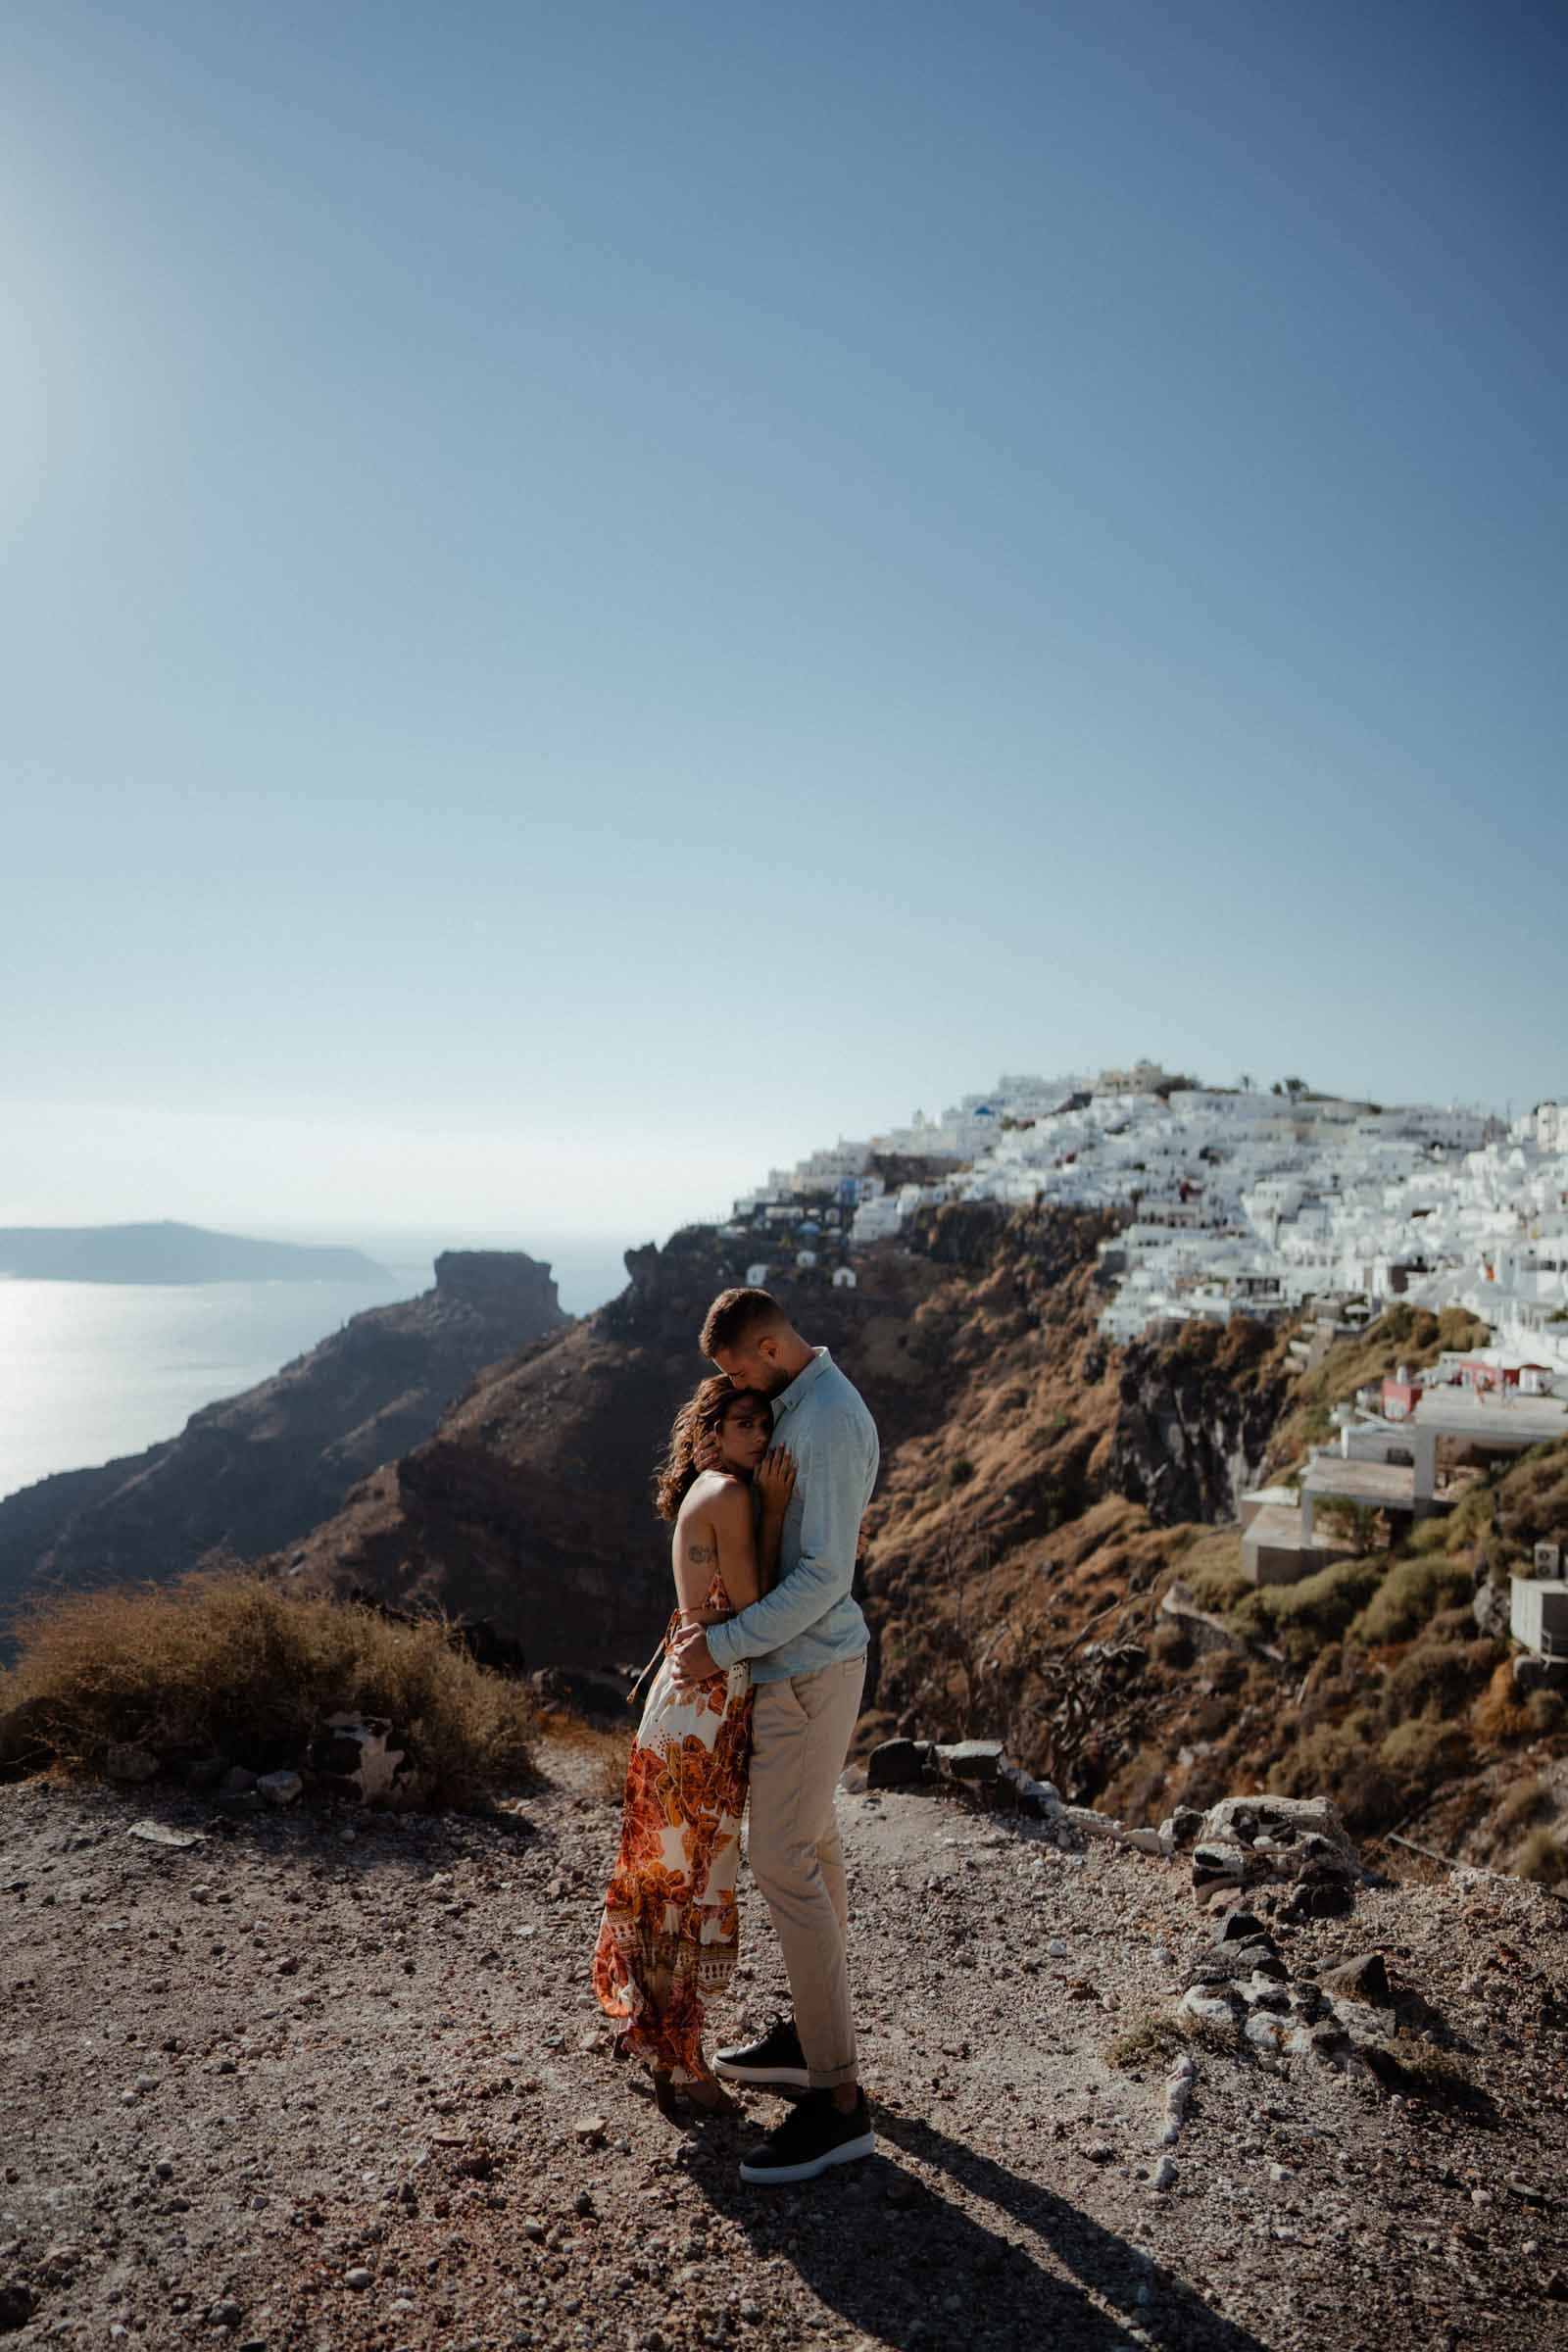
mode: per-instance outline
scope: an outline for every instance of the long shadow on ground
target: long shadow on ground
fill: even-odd
[[[1014,2352],[1045,2343],[1058,2352],[1131,2352],[1123,2328],[1132,2324],[1164,2352],[1267,2352],[1258,2337],[1212,2310],[1187,2283],[1067,2201],[921,2120],[878,2101],[872,2108],[882,2153],[800,2188],[756,2189],[738,2180],[737,2155],[760,2136],[755,2125],[705,2132],[693,2148],[689,2171],[711,2203],[743,2230],[760,2259],[782,2255],[816,2295],[868,2337],[904,2352]],[[891,2146],[939,2171],[1038,2239],[1068,2278],[888,2159]],[[1088,2300],[1091,2291],[1123,2316],[1120,2324]]]

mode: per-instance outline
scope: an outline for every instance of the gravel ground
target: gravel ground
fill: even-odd
[[[1104,2055],[1129,2027],[1171,2016],[1189,1962],[1208,1941],[1187,1866],[1101,1845],[1066,1856],[1040,1834],[930,1794],[843,1795],[865,2074],[879,2153],[800,2189],[747,2188],[736,2158],[784,2109],[751,2094],[746,2120],[672,2129],[612,2051],[586,1975],[616,1822],[590,1756],[559,1745],[544,1753],[548,1783],[488,1819],[357,1818],[326,1809],[216,1817],[210,1802],[172,1788],[73,1788],[41,1779],[0,1788],[0,2334],[8,2344],[221,2341],[266,2352],[451,2352],[507,2347],[896,2346],[921,2352],[1193,2346],[1222,2352],[1471,2347],[1529,2352],[1568,2339],[1566,1907],[1528,1886],[1453,1875],[1362,1891],[1353,1917],[1278,1933],[1294,1975],[1373,1948],[1446,2022],[1471,2082],[1455,2098],[1402,2098],[1310,2059],[1241,2058],[1197,2045],[1199,2076],[1180,2142],[1160,2147],[1165,2054],[1129,2073]],[[763,1903],[743,1879],[745,1959],[718,2035],[767,2023],[784,1991]],[[201,1837],[178,1849],[131,1835],[146,1820]]]

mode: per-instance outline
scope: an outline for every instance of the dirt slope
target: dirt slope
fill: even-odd
[[[388,1818],[263,1814],[219,1832],[203,1803],[172,1791],[65,1790],[38,1780],[0,1788],[0,2037],[8,2111],[0,2213],[0,2288],[34,2300],[8,2342],[170,2346],[218,2339],[270,2352],[473,2352],[476,2347],[904,2347],[906,2352],[1107,2352],[1132,2344],[1200,2352],[1539,2350],[1561,2336],[1568,2254],[1559,2184],[1568,2151],[1563,2037],[1564,1910],[1537,1888],[1447,1877],[1362,1892],[1354,1919],[1299,1929],[1292,1967],[1377,1945],[1450,2025],[1473,2082],[1470,2108],[1398,2098],[1300,2060],[1280,2071],[1204,2050],[1171,2188],[1156,2191],[1161,2072],[1107,2066],[1105,2050],[1143,2017],[1165,2014],[1200,1932],[1186,1866],[1097,1846],[1081,1860],[933,1795],[842,1798],[857,1926],[855,1981],[880,2145],[876,2158],[801,2191],[749,2190],[735,2177],[736,2154],[782,2110],[754,2095],[748,2125],[710,2124],[680,2139],[610,2056],[585,1971],[617,1818],[580,1750],[553,1748],[548,1783],[487,1819]],[[746,1972],[719,2025],[764,2021],[782,1986],[762,1905],[743,1873]],[[145,1817],[206,1835],[185,1851],[150,1846],[127,1833]]]

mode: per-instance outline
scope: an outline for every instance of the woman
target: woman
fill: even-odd
[[[593,1985],[610,2016],[627,2021],[618,2048],[646,2059],[662,2113],[676,2117],[675,2085],[707,2112],[738,2111],[713,2075],[703,2050],[704,2002],[728,1984],[738,1953],[737,1864],[749,1767],[752,1706],[749,1667],[743,1662],[690,1690],[676,1690],[668,1648],[681,1626],[716,1623],[761,1596],[776,1576],[783,1519],[795,1482],[795,1465],[786,1450],[769,1451],[773,1416],[765,1396],[716,1377],[704,1380],[678,1414],[655,1488],[656,1507],[673,1525],[672,1559],[676,1606],[633,1746],[627,1774],[620,1841],[594,1954]]]

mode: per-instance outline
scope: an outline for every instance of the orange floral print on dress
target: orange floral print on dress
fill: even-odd
[[[607,1893],[592,1964],[593,1988],[606,2014],[623,2023],[628,2049],[680,2082],[711,2080],[702,2058],[705,2003],[728,1985],[738,1956],[739,1917],[735,1887],[750,1760],[753,1700],[749,1668],[743,1661],[690,1690],[675,1687],[667,1653],[679,1617],[670,1619],[664,1656],[647,1700],[628,1765],[619,1846]],[[703,1606],[729,1606],[721,1579],[715,1574]]]

